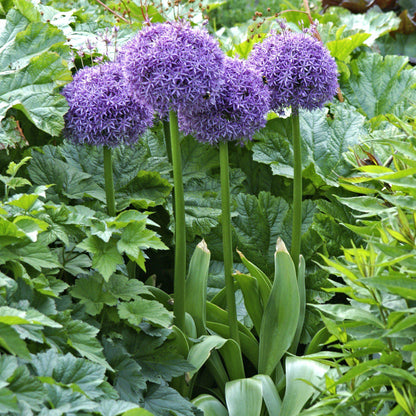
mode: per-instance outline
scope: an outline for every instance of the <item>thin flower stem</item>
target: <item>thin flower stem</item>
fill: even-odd
[[[184,191],[183,186],[181,153],[179,139],[178,119],[175,112],[170,111],[169,115],[170,121],[170,133],[173,171],[174,188],[175,192],[174,199],[175,225],[175,254],[174,277],[174,307],[175,323],[181,330],[185,330],[185,288],[186,266],[186,239],[185,216]]]
[[[115,216],[116,214],[115,200],[114,189],[113,177],[112,158],[112,149],[107,146],[103,146],[104,160],[104,171],[105,187],[107,208],[107,212],[109,216]]]
[[[302,207],[302,171],[301,148],[300,125],[298,112],[296,111],[291,115],[294,162],[294,171],[293,194],[293,217],[291,249],[291,256],[295,266],[296,274],[298,273],[299,260],[301,240]]]
[[[229,173],[228,142],[220,142],[219,146],[220,156],[221,199],[222,207],[222,225],[223,247],[224,265],[225,285],[227,305],[229,325],[230,337],[239,343],[239,337],[235,298],[234,287],[234,283],[232,275],[233,260],[232,245],[231,217],[230,210],[230,196]]]

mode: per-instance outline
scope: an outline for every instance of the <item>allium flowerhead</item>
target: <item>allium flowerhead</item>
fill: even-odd
[[[72,82],[63,89],[62,94],[68,100],[69,110],[65,116],[65,127],[64,134],[73,142],[78,144],[105,145],[112,147],[117,146],[123,142],[129,144],[135,143],[147,128],[151,126],[153,118],[153,111],[150,107],[139,102],[131,97],[128,93],[120,64],[110,62],[96,66],[84,68],[76,73]]]
[[[132,41],[128,42],[121,52],[119,58],[123,65],[125,73],[133,92],[138,98],[150,103],[161,116],[165,116],[171,110],[178,111],[181,107],[189,105],[198,106],[204,105],[215,98],[215,93],[221,84],[224,55],[215,39],[211,37],[205,29],[192,28],[188,22],[179,21],[154,24],[141,30]]]
[[[191,108],[186,108],[179,113],[179,126],[184,133],[193,135],[199,141],[215,144],[221,141],[237,141],[241,142],[251,139],[255,132],[262,128],[266,123],[266,115],[269,110],[270,92],[259,73],[247,65],[245,61],[237,59],[226,58],[224,66],[224,82],[214,103],[207,107],[197,110]]]
[[[277,111],[290,106],[295,112],[300,108],[311,110],[322,107],[327,102],[331,100],[335,94],[338,86],[337,77],[337,67],[335,61],[321,42],[306,33],[295,33],[286,31],[281,34],[274,34],[265,39],[262,43],[255,46],[248,59],[249,63],[258,70],[271,90],[271,108]]]

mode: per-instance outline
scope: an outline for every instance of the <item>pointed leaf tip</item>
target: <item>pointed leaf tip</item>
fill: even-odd
[[[281,238],[280,237],[277,239],[276,246],[276,252],[283,252],[281,251],[288,253],[288,251],[285,244]]]
[[[211,253],[210,252],[204,239],[196,246],[205,252],[207,253]]]

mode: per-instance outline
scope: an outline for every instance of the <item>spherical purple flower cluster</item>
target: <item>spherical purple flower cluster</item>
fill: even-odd
[[[327,102],[331,100],[335,94],[338,86],[337,77],[337,67],[334,59],[320,41],[305,33],[295,33],[286,31],[281,34],[275,34],[265,39],[262,43],[255,46],[248,59],[249,63],[258,70],[271,90],[271,108],[279,112],[285,107],[291,106],[295,112],[300,108],[311,110],[322,107]]]
[[[224,54],[219,47],[218,42],[210,36],[206,30],[192,28],[188,22],[178,21],[152,25],[141,30],[132,41],[128,42],[121,52],[118,59],[122,62],[126,77],[136,98],[148,101],[161,116],[166,116],[170,110],[177,111],[182,107],[192,105],[197,107],[202,106],[213,100],[222,80],[222,70],[224,58]]]
[[[247,65],[245,61],[233,59],[227,57],[224,64],[224,82],[214,103],[201,109],[185,108],[179,114],[179,127],[186,134],[193,134],[198,141],[215,144],[221,141],[245,141],[251,139],[255,132],[266,125],[266,115],[269,110],[270,92],[259,73]]]
[[[102,145],[113,147],[117,146],[123,142],[129,144],[134,144],[148,127],[152,126],[153,116],[153,110],[148,106],[133,99],[128,93],[121,66],[116,63],[112,62],[92,67],[87,67],[77,72],[74,77],[72,82],[64,87],[62,94],[68,101],[69,109],[65,116],[65,126],[64,135],[73,142],[79,144]]]

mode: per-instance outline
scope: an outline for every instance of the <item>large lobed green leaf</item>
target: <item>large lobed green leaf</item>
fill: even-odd
[[[21,111],[38,128],[54,136],[58,135],[64,126],[63,116],[68,108],[65,98],[58,93],[57,88],[69,82],[72,78],[69,68],[69,47],[65,45],[66,38],[62,32],[51,24],[38,21],[31,21],[15,8],[8,11],[6,24],[0,33],[0,121],[7,117],[8,110],[13,109]],[[7,130],[1,129],[0,143],[7,143],[10,139],[10,134]]]
[[[374,53],[363,53],[355,60],[351,61],[351,75],[347,81],[341,82],[341,88],[348,102],[362,111],[370,119],[377,116],[391,113],[399,116],[404,114],[416,96],[414,89],[416,86],[416,68],[407,69],[408,57],[396,56],[387,56],[383,58],[381,55]]]
[[[350,168],[342,156],[354,144],[359,144],[360,138],[367,132],[364,126],[365,118],[350,105],[343,103],[339,103],[330,107],[331,114],[328,114],[328,109],[316,110],[311,112],[307,111],[300,111],[300,126],[302,142],[301,144],[303,177],[312,180],[316,186],[329,185],[338,186],[337,177],[348,175]],[[253,146],[253,157],[256,161],[270,165],[273,174],[293,178],[293,155],[290,119],[277,118],[270,121],[264,130],[258,133],[256,137],[259,141]]]

